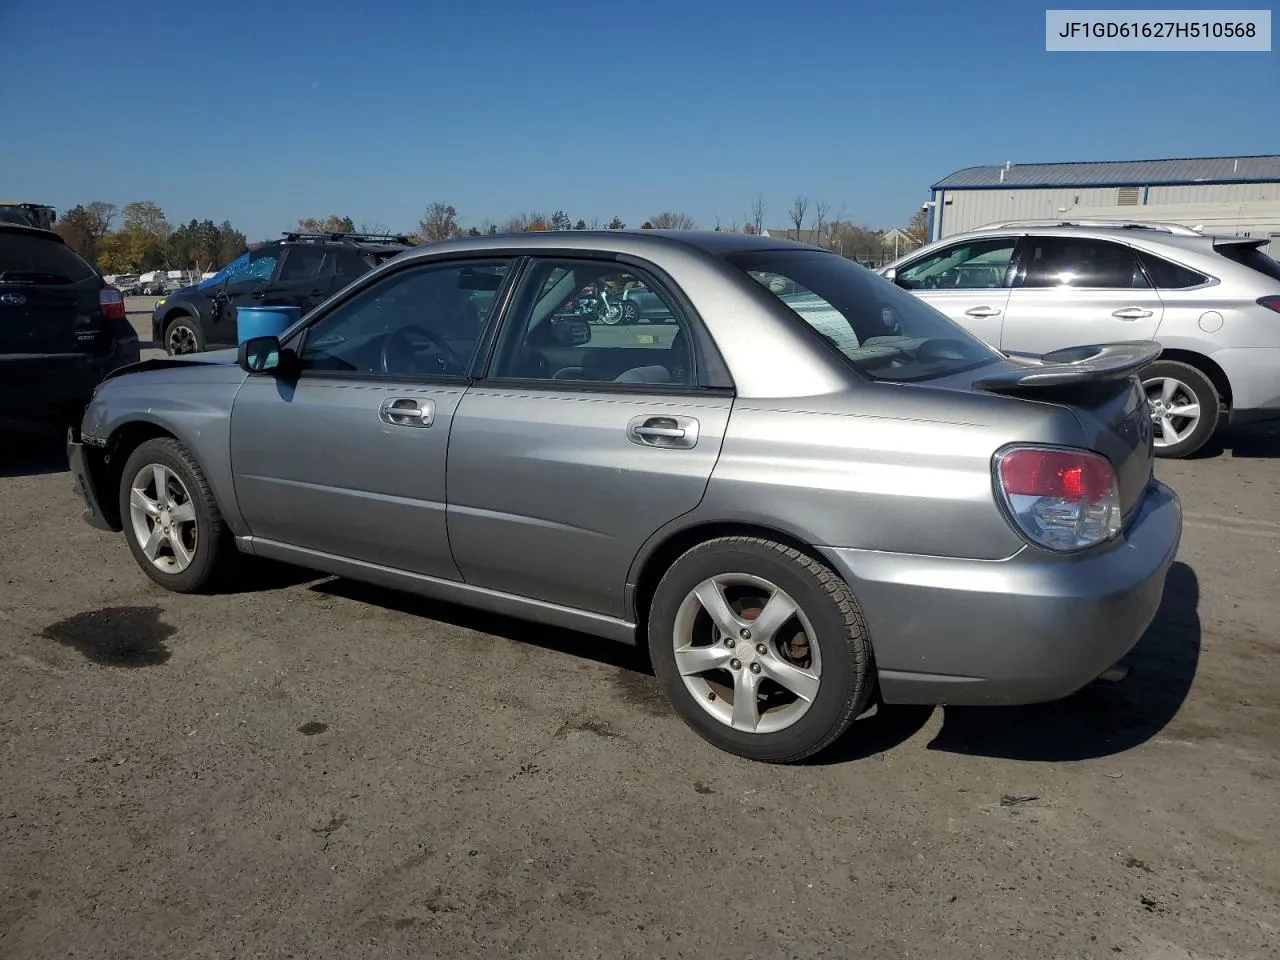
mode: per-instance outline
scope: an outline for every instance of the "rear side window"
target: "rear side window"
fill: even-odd
[[[1280,281],[1280,264],[1260,249],[1261,244],[1224,244],[1215,248],[1218,253],[1237,263],[1252,269],[1274,280]]]
[[[730,256],[726,259],[749,275],[818,334],[860,372],[873,379],[907,382],[946,376],[998,361],[1001,357],[981,341],[917,297],[884,280],[863,267],[834,253],[803,251],[768,251]]]
[[[1146,252],[1140,252],[1139,256],[1143,266],[1152,284],[1158,289],[1169,290],[1184,289],[1199,286],[1208,282],[1210,278],[1191,269],[1178,265]]]
[[[97,274],[89,264],[63,243],[37,235],[16,232],[0,231],[0,283],[71,284],[98,278]]]

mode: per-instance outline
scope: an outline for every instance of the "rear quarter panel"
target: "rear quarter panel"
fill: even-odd
[[[247,375],[237,366],[228,363],[191,363],[168,369],[131,371],[105,381],[89,405],[82,422],[82,434],[110,440],[132,424],[149,424],[175,437],[195,455],[210,484],[228,527],[238,536],[247,534],[236,501],[230,462],[230,413],[236,392]],[[117,497],[114,489],[100,492],[107,498]]]

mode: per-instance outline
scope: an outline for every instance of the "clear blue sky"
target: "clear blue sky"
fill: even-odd
[[[781,225],[793,194],[803,193],[862,223],[883,227],[904,223],[936,180],[962,166],[989,163],[1280,153],[1279,54],[1069,54],[1044,52],[1045,5],[1011,0],[916,2],[607,2],[235,0],[195,4],[141,0],[0,0],[0,104],[6,141],[0,145],[0,196],[67,207],[79,202],[154,199],[173,220],[228,218],[253,239],[275,235],[303,216],[337,213],[409,230],[430,201],[452,202],[464,224],[562,208],[574,219],[619,216],[631,226],[664,209],[684,210],[705,226],[744,220],[753,194],[767,197],[767,224]]]

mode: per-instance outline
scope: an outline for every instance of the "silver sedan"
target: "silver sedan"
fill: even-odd
[[[732,234],[646,231],[495,236],[430,244],[381,265],[278,335],[245,339],[237,350],[145,361],[109,377],[68,443],[88,522],[123,534],[141,570],[172,591],[213,590],[247,553],[629,643],[645,643],[670,703],[703,738],[728,751],[768,762],[798,761],[830,745],[877,699],[887,703],[1012,704],[1059,699],[1111,670],[1152,621],[1182,532],[1178,500],[1153,477],[1151,413],[1134,374],[1160,352],[1149,343],[1076,348],[1035,361],[1005,357],[905,291],[837,255],[786,241]],[[575,307],[594,291],[643,284],[672,318],[664,324],[606,325]]]

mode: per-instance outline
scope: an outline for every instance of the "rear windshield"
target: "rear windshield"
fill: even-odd
[[[1002,359],[995,351],[924,302],[862,266],[833,253],[801,250],[797,251],[768,251],[731,255],[727,259],[755,279],[821,336],[859,371],[874,379],[904,382],[946,376]]]
[[[1280,281],[1280,263],[1265,253],[1257,245],[1236,243],[1234,244],[1224,244],[1216,248],[1219,253],[1235,262],[1252,269],[1274,280]]]
[[[98,277],[92,267],[63,243],[37,235],[16,232],[0,231],[0,283],[57,285],[83,282]]]

